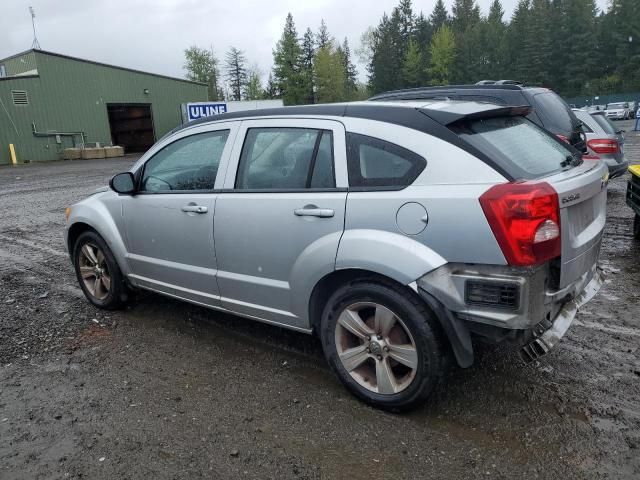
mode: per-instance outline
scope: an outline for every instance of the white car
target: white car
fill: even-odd
[[[633,115],[633,111],[630,107],[629,102],[619,102],[615,103],[608,103],[605,112],[606,117],[613,120],[624,120],[632,118]]]

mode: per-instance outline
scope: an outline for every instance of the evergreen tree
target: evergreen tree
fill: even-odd
[[[244,98],[247,100],[259,100],[265,98],[265,91],[263,90],[259,72],[255,65],[248,74],[247,83],[244,90]]]
[[[355,95],[357,88],[357,71],[355,66],[352,61],[351,50],[348,43],[348,39],[345,37],[341,50],[343,57],[343,63],[345,82],[345,94],[347,99],[351,99]]]
[[[273,77],[273,75],[270,71],[266,86],[264,92],[264,99],[275,99],[280,98],[280,95],[278,87]]]
[[[454,71],[454,79],[460,83],[473,83],[477,81],[479,57],[483,54],[485,45],[482,42],[482,31],[480,27],[480,12],[475,0],[455,0],[452,10],[453,14],[452,19],[452,27],[455,37],[456,51]]]
[[[314,35],[310,28],[307,28],[302,43],[302,71],[303,75],[304,89],[307,93],[306,98],[306,103],[311,104],[315,103],[314,84],[314,69],[315,45]]]
[[[443,0],[437,0],[433,10],[429,18],[430,23],[434,32],[438,30],[442,26],[449,23],[450,21],[449,15],[444,3]]]
[[[247,80],[246,59],[242,51],[234,47],[230,47],[225,59],[226,75],[230,88],[232,100],[241,100],[243,91],[247,84]]]
[[[331,41],[328,45],[317,50],[314,63],[315,67],[315,83],[317,87],[317,99],[318,103],[340,102],[346,100],[345,84],[346,84],[344,64],[344,57],[334,45]]]
[[[455,57],[455,38],[452,30],[449,26],[445,24],[438,29],[434,35],[430,47],[430,54],[431,58],[430,65],[428,72],[431,79],[431,85],[445,85],[449,84],[452,74],[453,65]]]
[[[486,27],[485,52],[487,63],[487,68],[479,75],[484,79],[503,79],[507,78],[506,51],[506,44],[505,40],[506,30],[506,25],[503,19],[504,15],[504,11],[500,0],[493,0],[485,23]]]
[[[317,34],[316,44],[318,49],[329,47],[332,40],[325,22],[323,18],[322,20]]]
[[[398,88],[398,73],[401,69],[401,64],[402,56],[399,60],[396,55],[394,42],[393,27],[389,18],[385,13],[382,18],[379,25],[372,33],[372,54],[370,63],[368,67],[369,75],[369,89],[373,94],[388,90],[392,90]]]
[[[425,75],[421,51],[416,40],[410,40],[409,45],[405,54],[402,71],[403,82],[406,87],[417,87],[423,84],[423,82]]]
[[[422,65],[421,66],[421,73],[422,71],[421,81],[423,84],[427,84],[426,77],[426,72],[429,65],[429,46],[431,42],[432,36],[435,30],[429,20],[421,12],[416,18],[415,22],[414,37],[416,43],[419,51]]]
[[[286,19],[284,31],[273,52],[274,60],[273,72],[278,91],[278,96],[282,98],[285,105],[291,105],[302,104],[307,100],[308,92],[305,87],[302,69],[302,49],[299,42],[297,33],[292,15],[289,13]]]

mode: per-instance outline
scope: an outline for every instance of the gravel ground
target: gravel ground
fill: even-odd
[[[632,212],[624,203],[626,176],[610,182],[608,220],[601,259],[609,278],[598,295],[582,309],[567,336],[553,352],[534,365],[522,366],[513,350],[480,348],[476,364],[468,370],[455,369],[425,407],[406,415],[385,414],[365,406],[350,396],[330,373],[314,338],[170,300],[157,295],[141,294],[136,304],[122,312],[101,312],[84,300],[61,241],[65,208],[101,185],[114,173],[127,169],[133,158],[40,164],[0,168],[0,475],[0,479],[115,478],[193,479],[198,478],[443,478],[640,478],[640,246],[630,234]],[[629,132],[627,156],[640,163],[640,137]]]

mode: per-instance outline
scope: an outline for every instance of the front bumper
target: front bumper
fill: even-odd
[[[575,298],[564,305],[548,329],[540,333],[534,330],[534,339],[522,347],[520,351],[520,356],[525,363],[529,363],[548,353],[550,349],[554,347],[566,333],[574,319],[579,308],[593,298],[599,290],[604,282],[604,276],[601,269],[596,267],[591,279],[580,293]]]

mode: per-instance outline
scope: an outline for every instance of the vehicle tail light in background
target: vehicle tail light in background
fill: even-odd
[[[493,186],[480,197],[479,201],[490,226],[509,265],[526,266],[540,264],[561,254],[560,216],[558,194],[547,182],[533,183],[522,182],[501,184]]]
[[[587,143],[590,148],[597,154],[613,154],[618,153],[620,149],[618,141],[613,139],[590,139]]]
[[[600,160],[600,158],[598,155],[586,154],[582,156],[583,161],[584,160]]]
[[[557,138],[558,138],[562,141],[569,144],[570,143],[568,138],[565,136],[561,134],[556,134]]]

